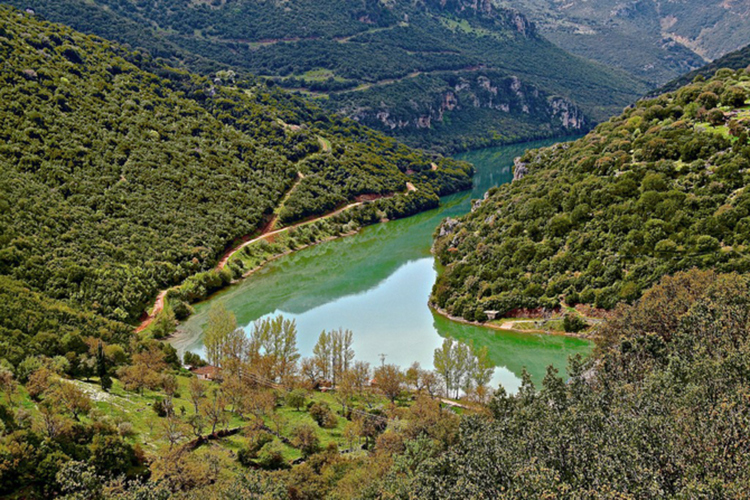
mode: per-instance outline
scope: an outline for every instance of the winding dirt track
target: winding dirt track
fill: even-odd
[[[272,230],[276,221],[276,215],[261,229],[261,235],[251,239],[243,238],[243,242],[227,251],[222,257],[216,267],[219,271],[224,268],[232,256],[245,247],[258,241],[284,232],[297,227],[315,222],[319,220],[332,217],[352,208],[367,203],[364,201],[359,201],[345,206],[332,212],[276,230]],[[136,333],[140,332],[147,328],[164,308],[165,299],[168,289],[160,292],[151,311],[141,322],[135,330]]]

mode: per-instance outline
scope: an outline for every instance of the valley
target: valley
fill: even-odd
[[[0,497],[15,500],[204,500],[585,499],[622,500],[743,499],[750,490],[750,69],[747,1],[627,0],[41,0],[2,0],[0,4]]]
[[[387,361],[405,369],[416,360],[425,368],[431,367],[433,352],[446,336],[488,347],[491,361],[498,367],[492,385],[501,385],[511,392],[517,390],[523,368],[527,369],[536,383],[541,383],[548,364],[564,370],[569,355],[589,352],[589,341],[535,333],[507,332],[453,322],[430,310],[427,303],[436,274],[430,250],[433,232],[443,218],[461,216],[469,211],[472,199],[481,198],[488,189],[512,180],[513,159],[528,149],[550,145],[552,140],[524,144],[475,151],[458,157],[475,165],[474,187],[470,194],[456,194],[444,199],[440,208],[400,220],[371,226],[352,236],[320,244],[277,259],[238,284],[213,296],[207,301],[195,305],[196,313],[180,326],[170,341],[181,357],[186,350],[204,355],[202,336],[210,309],[220,303],[236,315],[238,322],[248,330],[256,320],[281,314],[296,321],[300,330],[299,347],[303,355],[310,355],[316,339],[311,335],[323,330],[342,327],[355,333],[354,349],[358,357],[374,366],[378,365],[380,355],[385,353]]]

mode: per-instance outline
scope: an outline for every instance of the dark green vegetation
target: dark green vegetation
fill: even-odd
[[[567,51],[622,69],[655,85],[659,85],[747,44],[750,39],[750,25],[746,22],[750,11],[747,2],[728,2],[720,0],[629,0],[598,0],[594,2],[583,0],[560,1],[556,0],[504,0],[500,3],[520,10],[538,25],[542,34]]]
[[[295,0],[279,2],[268,0],[198,1],[190,0],[146,1],[120,0],[15,0],[6,2],[21,8],[31,7],[40,15],[83,31],[110,38],[204,74],[227,69],[242,70],[271,78],[279,84],[321,99],[321,105],[388,133],[413,145],[446,151],[546,137],[588,129],[591,123],[605,119],[648,90],[644,84],[628,75],[570,55],[538,35],[534,26],[515,11],[497,8],[487,1],[477,3],[466,0],[406,2],[383,2],[376,0]]]
[[[470,418],[462,420],[459,444],[435,460],[423,461],[410,488],[413,498],[586,498],[627,499],[697,498],[745,498],[750,487],[750,407],[747,403],[750,390],[747,374],[750,369],[750,284],[746,276],[693,271],[666,278],[647,293],[634,307],[623,307],[601,331],[600,351],[590,369],[576,361],[571,364],[567,384],[551,369],[540,389],[527,381],[514,397],[499,391],[489,404],[492,419]]]
[[[697,78],[709,78],[719,70],[723,68],[735,70],[750,68],[750,46],[746,46],[736,51],[729,53],[718,59],[702,67],[681,76],[671,81],[655,92],[662,93],[676,90],[692,82]]]
[[[296,97],[249,81],[232,87],[168,68],[110,43],[42,22],[6,7],[0,9],[0,190],[0,273],[4,284],[0,320],[0,353],[15,366],[28,354],[64,355],[67,341],[94,335],[125,343],[122,334],[141,314],[158,291],[215,266],[220,255],[234,240],[258,231],[277,211],[281,225],[329,212],[363,195],[386,196],[352,216],[361,224],[408,215],[438,205],[438,196],[470,187],[470,165],[423,154],[344,119],[334,118]],[[227,282],[244,270],[235,267],[197,284],[194,300]],[[408,181],[417,189],[407,194]]]
[[[432,303],[451,314],[479,321],[486,319],[484,311],[495,310],[504,315],[516,309],[586,304],[611,310],[619,301],[632,301],[662,276],[694,267],[745,272],[750,270],[750,194],[748,190],[750,158],[747,131],[750,109],[746,104],[750,79],[746,71],[721,70],[714,79],[690,85],[652,100],[644,100],[577,141],[527,153],[517,162],[516,175],[528,170],[525,178],[489,191],[489,197],[459,221],[447,220],[439,229],[433,251],[445,268],[433,289]]]

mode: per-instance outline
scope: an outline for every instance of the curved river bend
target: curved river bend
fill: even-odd
[[[178,332],[171,341],[181,355],[187,350],[203,354],[201,333],[207,319],[207,311],[213,304],[221,302],[236,315],[239,324],[251,328],[254,321],[263,317],[280,314],[296,320],[298,328],[298,347],[302,356],[309,356],[320,332],[341,327],[353,330],[356,358],[378,365],[383,354],[387,363],[396,363],[404,368],[418,360],[423,367],[431,368],[433,352],[446,336],[488,347],[491,358],[496,365],[493,385],[500,384],[510,392],[515,392],[520,384],[520,373],[525,366],[536,384],[540,384],[548,365],[552,364],[563,373],[569,356],[577,353],[588,354],[592,345],[587,341],[570,337],[500,331],[453,322],[431,311],[426,304],[436,277],[435,263],[430,253],[433,232],[443,218],[461,216],[469,211],[471,199],[481,198],[488,188],[511,181],[513,159],[528,149],[550,145],[557,141],[540,141],[524,144],[484,149],[457,156],[474,164],[477,170],[473,192],[445,197],[440,208],[408,218],[368,227],[356,235],[324,243],[275,260],[250,277],[197,305],[195,314],[178,327]]]

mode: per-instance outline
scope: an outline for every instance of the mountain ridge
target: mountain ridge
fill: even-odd
[[[208,4],[181,0],[134,2],[66,0],[8,0],[17,7],[31,6],[38,15],[145,49],[205,74],[238,67],[314,98],[329,111],[340,112],[416,146],[443,152],[578,132],[620,110],[648,89],[642,83],[626,74],[565,53],[541,37],[533,24],[516,11],[498,7],[488,1],[467,1],[382,2],[370,0],[360,2],[292,0],[281,8],[269,1]],[[452,92],[458,101],[447,117],[440,104]],[[481,88],[478,76],[492,80],[496,93],[489,96]],[[513,78],[520,79],[525,89],[522,98],[506,84]],[[586,120],[560,118],[561,101],[572,115],[582,114]],[[125,31],[111,29],[120,19],[132,29]]]

